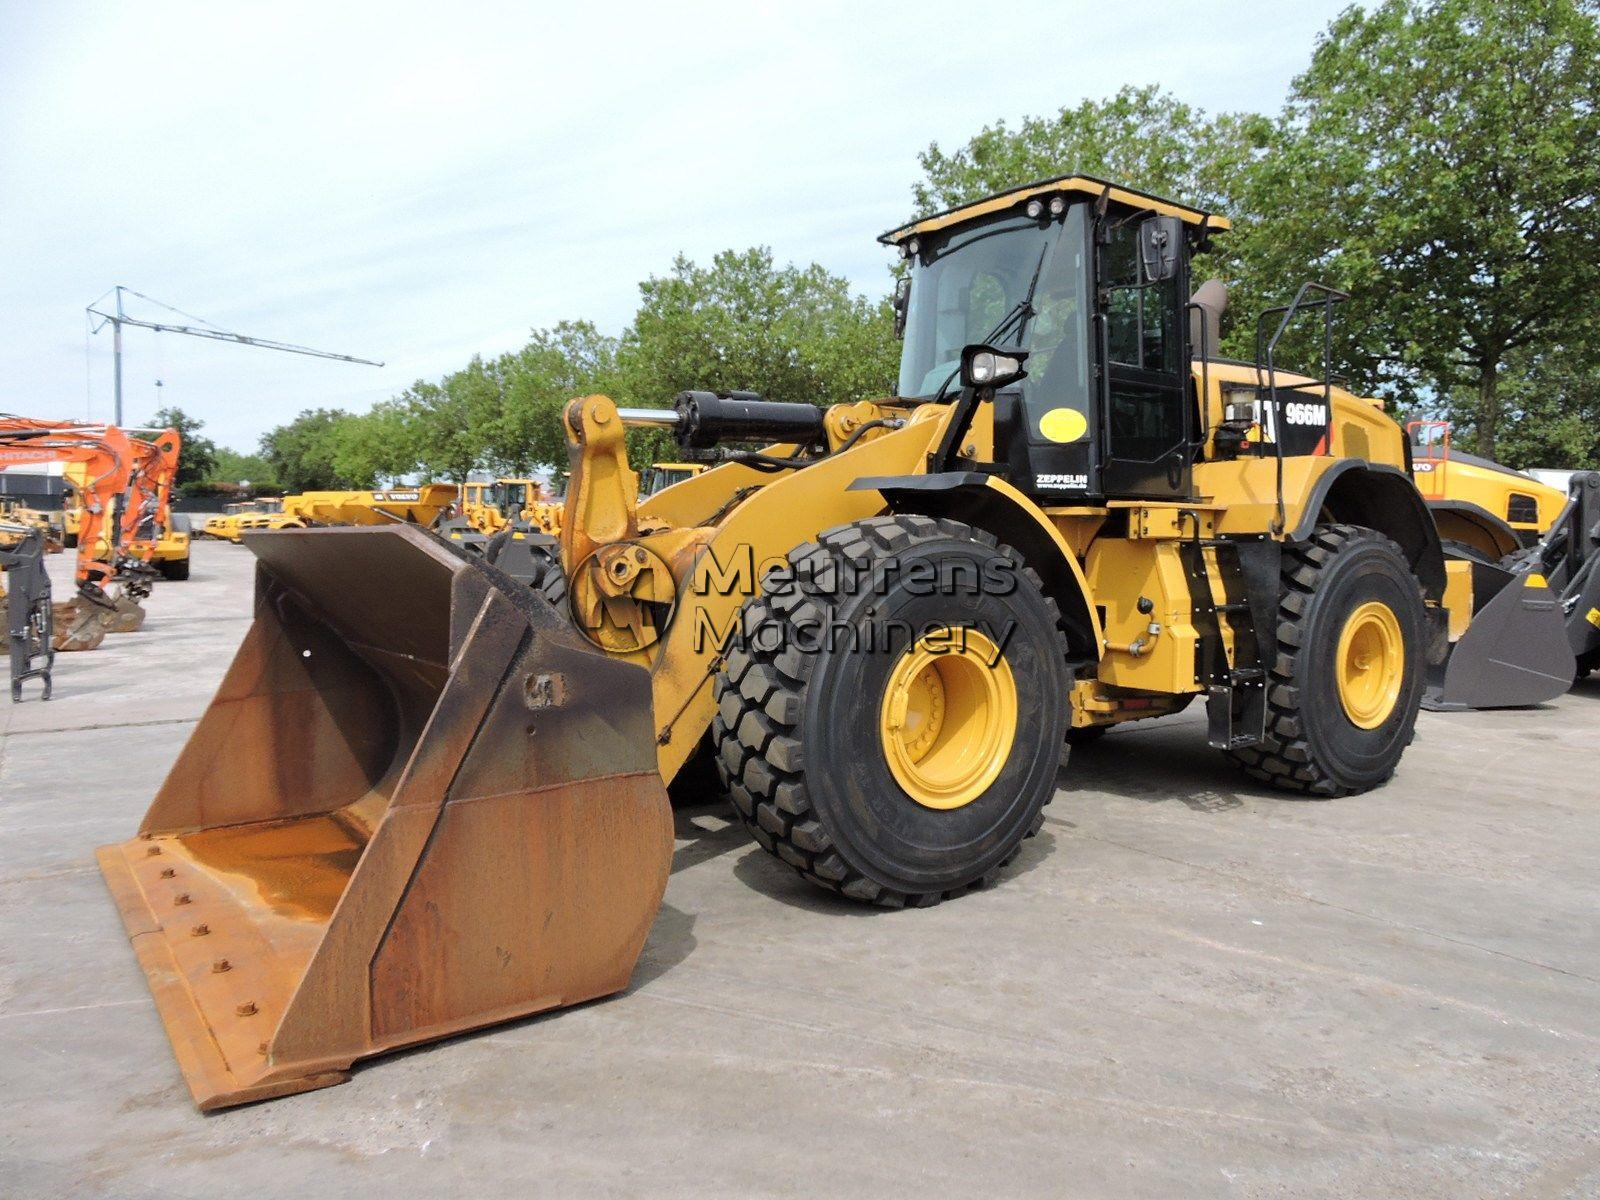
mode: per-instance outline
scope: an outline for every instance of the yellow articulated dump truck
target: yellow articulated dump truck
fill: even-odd
[[[230,503],[226,505],[222,514],[210,517],[204,522],[199,536],[239,543],[243,529],[269,527],[267,523],[283,512],[283,500],[279,498],[262,498],[254,500]]]
[[[286,497],[278,520],[267,524],[265,528],[301,528],[319,525],[330,526],[384,525],[399,522],[431,527],[442,513],[456,501],[458,490],[454,484],[428,483],[423,485],[364,491],[311,491]]]
[[[1301,319],[1330,320],[1336,294],[1309,284],[1264,318],[1256,364],[1216,358],[1220,285],[1191,290],[1190,255],[1229,228],[1218,214],[1078,174],[1020,187],[884,234],[908,267],[895,301],[904,344],[893,395],[824,409],[742,393],[685,392],[665,408],[630,408],[590,395],[564,409],[571,468],[559,540],[560,569],[535,590],[414,526],[263,531],[245,539],[258,560],[254,625],[135,836],[99,857],[196,1102],[211,1109],[339,1082],[360,1057],[622,990],[657,913],[674,851],[668,787],[708,776],[759,845],[820,888],[884,908],[924,907],[1000,881],[1056,791],[1069,735],[1205,705],[1202,735],[1254,782],[1308,797],[1337,797],[1382,786],[1410,742],[1430,667],[1448,650],[1447,565],[1435,525],[1408,472],[1405,432],[1373,405],[1334,386],[1327,367],[1292,375],[1276,363],[1282,331]],[[663,430],[707,469],[644,498],[624,446],[628,428]],[[1507,642],[1479,665],[1510,678],[1548,612],[1524,600],[1520,581],[1508,597]]]

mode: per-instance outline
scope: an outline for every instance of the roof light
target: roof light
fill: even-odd
[[[1036,220],[1041,218],[1046,210],[1044,204],[1039,198],[1035,198],[1028,201],[1025,207],[1025,213],[1028,218]]]
[[[1065,211],[1067,206],[1065,198],[1058,194],[1051,198],[1048,205],[1050,214],[1054,217],[1060,217]]]

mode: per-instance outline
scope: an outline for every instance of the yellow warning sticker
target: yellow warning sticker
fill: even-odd
[[[1040,422],[1040,433],[1049,440],[1058,443],[1071,443],[1081,439],[1088,433],[1088,422],[1084,414],[1074,409],[1062,407],[1053,409],[1044,414]]]
[[[1600,628],[1600,608],[1592,608],[1586,615],[1587,621],[1598,628]]]
[[[1526,577],[1525,586],[1529,588],[1547,588],[1548,584],[1546,579],[1541,573],[1533,572]]]

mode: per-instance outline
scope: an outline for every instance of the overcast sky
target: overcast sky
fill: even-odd
[[[722,248],[770,244],[780,260],[817,261],[873,295],[884,290],[887,258],[874,236],[909,216],[917,152],[933,140],[954,147],[991,120],[1050,112],[1128,84],[1158,83],[1206,109],[1275,109],[1339,2],[1061,3],[770,4],[454,3],[87,4],[0,0],[0,411],[107,419],[112,408],[110,331],[86,340],[83,306],[118,282],[240,332],[384,360],[382,369],[328,362],[134,330],[126,336],[125,421],[140,423],[164,400],[200,417],[218,442],[248,451],[264,430],[313,405],[361,409],[419,379],[519,345],[529,328],[582,317],[618,333],[633,314],[640,279],[666,271],[678,251],[703,260]]]

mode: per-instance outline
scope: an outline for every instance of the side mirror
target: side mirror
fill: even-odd
[[[895,286],[891,303],[894,316],[893,331],[896,339],[903,339],[908,316],[911,279],[908,275],[900,277]]]
[[[1145,285],[1168,281],[1177,276],[1179,251],[1182,244],[1183,234],[1181,220],[1176,216],[1155,215],[1144,219],[1140,224],[1138,236],[1140,275],[1140,284]]]
[[[1017,350],[1002,351],[984,344],[971,344],[964,348],[961,355],[960,379],[964,387],[992,391],[1028,376],[1024,364],[1028,356],[1028,352]]]

